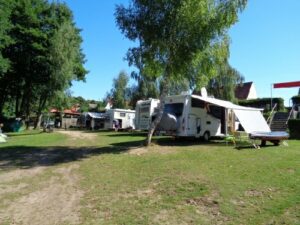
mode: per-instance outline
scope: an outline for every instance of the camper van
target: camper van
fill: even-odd
[[[105,114],[105,119],[104,128],[107,129],[116,129],[114,128],[123,129],[135,129],[134,121],[135,119],[135,112],[134,110],[118,109],[108,109]],[[117,128],[116,126],[117,124]]]
[[[158,131],[164,131],[169,134],[174,136],[189,137],[197,137],[195,138],[203,137],[206,141],[212,136],[219,136],[226,135],[227,131],[227,118],[229,114],[228,109],[214,105],[211,105],[204,101],[199,99],[192,95],[186,94],[188,95],[180,95],[170,96],[166,97],[165,101],[164,114],[161,121],[158,126]]]
[[[261,112],[263,109],[239,106],[227,101],[213,98],[211,97],[185,94],[181,95],[169,96],[165,98],[165,102],[164,113],[160,122],[158,125],[157,131],[163,131],[173,136],[190,137],[202,137],[206,140],[213,136],[225,136],[230,132],[234,132],[238,129],[243,129],[249,134],[255,132],[269,132],[270,130]]]
[[[136,111],[135,120],[135,128],[138,130],[148,130],[152,121],[152,116],[154,115],[155,111],[156,107],[157,108],[160,101],[157,99],[153,99],[151,98],[147,100],[139,100],[136,105],[136,108],[135,113]]]

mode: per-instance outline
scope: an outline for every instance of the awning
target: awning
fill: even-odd
[[[192,98],[196,98],[209,103],[215,105],[228,109],[233,109],[234,113],[243,127],[244,129],[247,133],[258,132],[270,132],[270,129],[268,125],[261,112],[263,109],[248,107],[241,106],[234,104],[231,102],[213,98],[209,97],[205,97],[194,95],[192,95]]]
[[[269,132],[271,131],[261,112],[259,111],[249,111],[245,110],[233,109],[234,113],[243,127],[246,133],[261,132]]]
[[[87,115],[91,117],[92,118],[97,119],[101,119],[105,118],[103,114],[103,113],[88,112]]]

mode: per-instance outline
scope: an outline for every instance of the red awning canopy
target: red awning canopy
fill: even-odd
[[[273,87],[276,88],[289,88],[296,87],[300,87],[300,81],[294,81],[296,82],[291,82],[277,83],[273,84]]]

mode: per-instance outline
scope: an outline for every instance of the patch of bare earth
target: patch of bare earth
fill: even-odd
[[[97,138],[97,135],[93,133],[90,133],[81,131],[63,130],[58,130],[57,132],[68,136],[69,137],[71,138],[69,139],[76,140],[93,140],[96,136]]]
[[[222,214],[220,210],[220,207],[219,196],[217,192],[215,192],[209,195],[197,198],[189,199],[185,202],[189,205],[195,206],[196,208],[196,212],[201,215],[202,215],[205,220],[207,220],[208,224],[213,224],[218,225],[227,224],[229,220],[229,218]]]
[[[42,173],[46,167],[34,167],[36,168],[28,169],[20,169],[14,170],[0,174],[0,184],[6,183],[21,179],[28,177],[30,177],[35,176]]]
[[[129,150],[128,151],[127,153],[131,155],[138,155],[138,156],[149,153],[167,154],[174,153],[176,152],[175,148],[162,146],[152,146],[150,147],[143,147],[133,148]]]
[[[80,224],[80,218],[79,214],[80,206],[80,199],[83,195],[83,192],[76,187],[79,179],[74,172],[78,167],[78,165],[74,164],[54,170],[54,174],[46,183],[40,184],[41,188],[33,191],[18,198],[13,201],[7,203],[7,207],[4,209],[0,209],[0,224],[8,220],[12,224],[22,224],[39,225],[61,224],[65,223],[70,224]],[[24,188],[28,188],[29,184],[25,184],[21,183],[21,184],[6,189],[3,193],[8,193],[17,192]],[[25,171],[27,172],[31,170],[30,169]],[[37,170],[36,168],[32,170]]]

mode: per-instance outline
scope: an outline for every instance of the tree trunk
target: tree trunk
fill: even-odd
[[[160,96],[160,100],[159,109],[158,107],[159,111],[158,114],[154,120],[151,124],[149,129],[145,145],[148,146],[151,144],[152,137],[155,130],[157,126],[161,120],[163,114],[165,103],[165,97],[167,96],[168,90],[168,82],[166,78],[163,83],[162,81],[162,92]]]
[[[0,96],[0,117],[2,115],[5,101],[6,100],[6,96],[3,94],[4,95]]]
[[[42,111],[45,107],[47,100],[47,96],[42,96],[44,97],[40,97],[38,109],[36,116],[37,116],[34,126],[34,129],[40,129],[41,122],[42,118]]]
[[[42,113],[37,113],[37,117],[34,125],[34,129],[40,129],[42,118]]]

